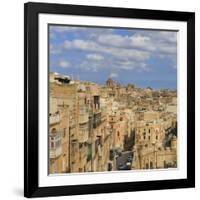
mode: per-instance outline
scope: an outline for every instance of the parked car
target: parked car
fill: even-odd
[[[119,164],[118,169],[119,170],[128,170],[128,167],[127,166],[123,164]]]
[[[130,162],[132,162],[133,158],[132,155],[128,155],[127,160]]]
[[[131,162],[127,162],[126,165],[127,169],[130,170],[131,168]]]

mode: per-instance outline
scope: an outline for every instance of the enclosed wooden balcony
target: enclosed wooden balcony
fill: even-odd
[[[58,157],[62,154],[62,140],[61,142],[62,136],[62,132],[59,130],[55,130],[57,129],[53,128],[50,133],[49,136],[49,143],[50,143],[49,145],[50,159],[54,159]]]
[[[59,123],[60,123],[61,118],[60,120],[60,114],[58,113],[54,113],[56,114],[50,114],[49,119],[49,124],[52,125]]]

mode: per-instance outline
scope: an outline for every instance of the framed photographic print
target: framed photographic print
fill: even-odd
[[[24,47],[25,85],[24,106],[25,116],[24,193],[25,197],[34,197],[135,191],[195,187],[195,13],[188,12],[167,11],[71,5],[36,3],[25,3],[25,34]]]

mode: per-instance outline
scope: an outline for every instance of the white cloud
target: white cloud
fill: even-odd
[[[62,48],[69,50],[75,49],[83,51],[86,55],[86,60],[81,61],[81,63],[76,66],[88,70],[98,71],[101,69],[108,67],[112,69],[123,70],[129,70],[144,71],[149,70],[148,61],[152,56],[157,57],[160,59],[166,59],[176,60],[177,44],[177,36],[176,32],[140,30],[134,31],[129,31],[129,34],[125,35],[121,35],[117,34],[111,29],[100,29],[96,28],[92,29],[80,27],[67,27],[55,30],[58,32],[71,31],[79,32],[84,31],[88,32],[81,35],[80,32],[79,35],[80,37],[75,36],[75,39],[71,40],[65,40]]]
[[[70,67],[70,63],[66,61],[62,60],[60,62],[59,60],[58,66],[63,68],[67,68]]]
[[[104,57],[102,55],[98,54],[87,54],[86,58],[87,56],[87,59],[91,60],[100,61],[104,59]]]
[[[128,48],[128,49],[132,48],[132,49],[140,47],[141,48],[145,50],[152,50],[152,47],[154,47],[150,45],[151,39],[148,37],[140,35],[124,36],[119,35],[115,34],[109,34],[105,35],[100,35],[97,39],[98,42],[107,46],[110,46],[124,48]]]
[[[142,71],[146,71],[148,70],[147,65],[146,63],[142,62],[126,61],[116,61],[116,64],[118,67],[119,65],[121,69],[126,70],[131,70]]]
[[[92,70],[91,71],[97,72],[102,69],[104,68],[104,64],[97,62],[95,62],[90,60],[86,60],[84,61],[79,65],[81,66],[77,66],[84,70],[88,71]]]
[[[72,41],[66,40],[65,40],[64,44],[64,48],[68,49],[69,48],[73,48],[83,50],[93,51],[97,50],[98,45],[94,42],[89,40],[87,40],[76,39]]]
[[[112,73],[108,76],[111,78],[114,78],[118,77],[118,74],[116,73]]]
[[[141,50],[131,49],[115,47],[102,45],[96,42],[89,40],[84,40],[76,39],[72,41],[66,40],[65,40],[64,44],[64,48],[68,49],[72,49],[73,48],[85,51],[96,52],[100,52],[105,54],[109,54],[119,59],[122,59],[127,60],[127,59],[131,60],[140,61],[145,60],[149,58],[149,53]]]
[[[100,70],[108,67],[112,69],[114,69],[121,70],[119,69],[128,70],[138,70],[136,71],[146,70],[146,66],[145,61],[149,58],[150,54],[147,52],[140,50],[131,49],[115,47],[106,46],[90,40],[82,40],[78,39],[80,40],[74,40],[72,41],[66,40],[64,44],[64,48],[67,49],[76,49],[81,50],[86,52],[93,52],[86,55],[87,59],[82,62],[78,67],[80,67],[85,70],[99,71]]]
[[[52,44],[50,44],[49,48],[50,54],[61,54],[62,52],[62,47],[61,46],[57,46]]]
[[[103,34],[105,35],[100,35],[97,39],[98,42],[105,45],[110,45],[119,47],[123,47],[127,45],[129,41],[127,40],[129,40],[127,36],[123,36],[114,34],[106,34],[108,35]]]
[[[130,49],[140,50],[151,53],[156,53],[163,54],[161,53],[168,54],[174,54],[176,51],[176,35],[175,33],[167,32],[155,32],[155,30],[153,34],[151,31],[149,35],[149,32],[142,31],[144,32],[139,32],[130,36],[123,36],[115,34],[101,35],[97,38],[97,41],[101,44],[108,46]]]

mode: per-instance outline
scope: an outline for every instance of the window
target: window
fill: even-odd
[[[164,168],[167,168],[167,165],[165,159],[163,162]]]
[[[64,128],[63,135],[64,138],[66,135],[66,128]]]
[[[144,141],[146,138],[146,133],[144,131],[143,136]]]
[[[79,168],[79,172],[82,172],[82,168]]]
[[[96,110],[97,108],[100,109],[100,97],[98,96],[94,96],[94,103]]]
[[[49,147],[54,148],[54,142],[51,142],[51,146]]]
[[[56,133],[56,128],[53,128],[51,132],[54,133]]]
[[[150,162],[150,169],[153,169],[153,162]]]
[[[149,169],[149,165],[150,164],[146,163],[146,169]]]
[[[156,140],[158,140],[158,135],[156,135]]]
[[[57,141],[56,142],[56,147],[59,147],[61,145],[61,141],[59,140]]]

